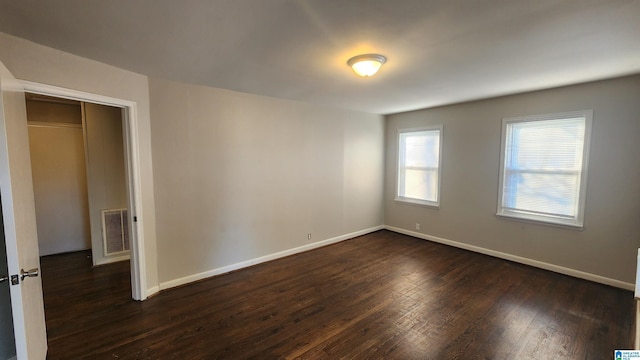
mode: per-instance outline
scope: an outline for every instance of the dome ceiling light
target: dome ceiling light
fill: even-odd
[[[365,77],[369,77],[374,75],[386,61],[386,57],[382,55],[376,54],[365,54],[351,57],[347,63],[352,68],[354,72],[360,76]]]

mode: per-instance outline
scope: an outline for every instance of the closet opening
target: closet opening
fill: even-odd
[[[96,266],[130,259],[129,197],[127,183],[126,138],[123,108],[32,93],[25,93],[37,227],[40,256],[46,256],[85,251],[91,258],[91,265]]]

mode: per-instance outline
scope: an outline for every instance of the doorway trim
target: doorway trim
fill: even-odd
[[[123,114],[125,145],[124,151],[126,164],[125,171],[128,197],[129,215],[131,250],[131,271],[132,299],[137,300],[144,300],[148,297],[145,266],[144,235],[142,209],[140,165],[139,156],[139,136],[137,114],[137,103],[131,101],[54,86],[22,80],[13,80],[13,85],[26,92],[110,106],[123,109]]]

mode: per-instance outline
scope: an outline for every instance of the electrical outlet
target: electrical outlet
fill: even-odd
[[[311,240],[312,238],[311,233],[308,233],[308,240]]]
[[[416,223],[415,225],[415,229],[418,230],[420,230],[420,223]]]

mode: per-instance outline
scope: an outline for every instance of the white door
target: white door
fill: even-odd
[[[9,71],[0,62],[0,196],[4,226],[8,269],[9,275],[18,275],[18,282],[10,288],[16,350],[18,360],[25,359],[36,360],[45,359],[47,349],[42,287],[40,276],[30,276],[20,279],[21,271],[35,270],[30,274],[35,275],[40,267],[30,157],[24,92],[18,87]]]
[[[4,226],[2,222],[2,217],[1,206],[0,208],[0,360],[12,359],[16,356],[15,343],[11,306],[11,302],[9,286],[9,282],[4,232]]]

